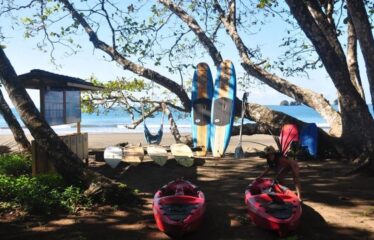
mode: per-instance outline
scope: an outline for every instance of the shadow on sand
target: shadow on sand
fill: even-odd
[[[200,230],[187,235],[182,239],[202,239],[206,240],[231,239],[279,239],[275,233],[258,228],[248,219],[244,199],[244,191],[247,185],[257,176],[261,173],[263,161],[255,158],[239,159],[228,158],[216,160],[208,159],[189,169],[178,165],[175,160],[171,160],[163,167],[148,162],[135,166],[120,165],[117,169],[111,169],[104,164],[98,163],[90,167],[107,176],[127,184],[131,188],[138,189],[145,201],[143,205],[118,210],[111,208],[105,208],[75,216],[56,216],[55,220],[34,220],[18,222],[8,222],[0,221],[0,239],[4,240],[13,239],[53,239],[66,240],[77,239],[81,240],[88,239],[100,240],[111,239],[124,239],[128,240],[137,239],[169,239],[169,237],[158,230],[153,218],[152,207],[153,194],[161,187],[168,182],[181,177],[192,182],[204,191],[207,201],[207,208],[205,220]],[[303,207],[303,213],[299,229],[284,239],[310,240],[323,239],[370,239],[372,233],[361,228],[345,228],[328,223],[309,203],[316,203],[323,202],[328,205],[336,206],[353,207],[355,203],[351,201],[336,201],[337,197],[343,195],[352,198],[358,198],[367,203],[372,203],[370,186],[363,186],[360,193],[357,188],[351,189],[352,181],[361,181],[361,179],[340,179],[329,171],[325,172],[320,166],[312,166],[311,162],[309,167],[303,166],[302,172],[304,176],[302,180],[304,195],[307,200]],[[337,171],[333,166],[327,166],[331,171],[332,167]]]

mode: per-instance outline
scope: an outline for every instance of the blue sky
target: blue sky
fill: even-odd
[[[26,73],[33,69],[41,69],[57,73],[86,79],[93,75],[104,81],[108,81],[123,76],[130,77],[134,75],[130,72],[124,70],[114,62],[109,62],[103,59],[104,53],[99,50],[94,50],[86,34],[79,35],[79,42],[83,47],[81,51],[76,55],[68,56],[62,51],[57,51],[55,56],[58,64],[62,66],[58,68],[50,62],[49,53],[42,52],[36,48],[36,39],[30,39],[24,40],[23,31],[10,29],[11,24],[1,19],[2,32],[8,36],[2,44],[6,45],[5,52],[13,65],[18,74]],[[272,58],[280,54],[279,41],[286,31],[283,23],[279,21],[273,21],[260,31],[244,39],[248,46],[252,46],[259,45],[265,58]],[[294,83],[321,93],[329,100],[332,101],[336,98],[336,90],[327,75],[324,69],[311,72],[309,79],[305,77],[285,78]],[[256,85],[248,89],[250,92],[249,101],[262,104],[271,105],[276,105],[285,99],[290,100],[289,98],[264,85]],[[238,75],[244,71],[240,66],[237,51],[227,37],[224,41],[224,46],[220,49],[222,56],[226,59],[231,59],[234,63]],[[207,53],[205,56],[196,60],[195,65],[202,61],[206,62],[212,67],[213,79],[215,76],[215,71],[211,59]],[[164,69],[155,67],[151,63],[145,66],[153,69],[158,70],[163,74],[179,82],[179,77],[171,75]],[[365,89],[368,89],[364,66],[361,69]],[[30,95],[37,103],[39,98],[39,93],[31,90]],[[188,76],[184,76],[185,79],[191,79],[193,72],[191,71]],[[238,96],[241,96],[242,91],[238,91]]]

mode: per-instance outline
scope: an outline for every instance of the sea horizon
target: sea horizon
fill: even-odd
[[[81,132],[85,132],[93,134],[98,133],[142,133],[144,129],[143,127],[143,123],[141,123],[134,129],[130,129],[125,127],[132,124],[129,114],[122,111],[121,109],[117,108],[106,113],[102,113],[98,115],[95,113],[92,114],[82,113],[81,124]],[[325,120],[314,110],[304,105],[291,106],[269,105],[265,105],[273,110],[282,112],[308,123],[315,123],[319,127],[328,130],[329,126]],[[172,113],[174,118],[181,133],[187,133],[191,132],[191,121],[190,114],[173,111]],[[146,119],[146,124],[151,132],[157,132],[161,125],[162,113],[157,113],[154,117]],[[59,134],[67,134],[76,132],[76,124],[67,124],[63,125],[51,126]],[[0,135],[7,135],[12,133],[6,124],[5,120],[0,115]],[[166,115],[164,118],[164,132],[170,132],[170,127]],[[26,134],[30,134],[28,130],[23,124],[14,108],[12,110],[15,115],[21,124]],[[369,108],[372,115],[374,116],[371,104],[369,104]],[[233,125],[240,125],[240,120],[239,118]],[[246,119],[243,123],[249,123],[250,121]],[[139,118],[141,116],[136,116],[135,120]]]

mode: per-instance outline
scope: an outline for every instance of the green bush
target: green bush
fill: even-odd
[[[4,154],[0,155],[0,174],[3,174],[15,176],[15,177],[23,175],[30,175],[31,173],[31,160],[29,156],[20,154],[10,153],[12,154]]]
[[[0,174],[0,201],[6,201],[11,200],[14,196],[14,178],[11,177],[3,174]]]
[[[60,191],[67,187],[67,186],[62,177],[61,176],[61,175],[55,173],[51,173],[49,174],[42,174],[38,175],[35,177],[38,184],[48,187],[50,189],[59,189]]]
[[[73,213],[77,212],[78,208],[81,206],[91,206],[91,200],[84,196],[81,190],[82,189],[76,188],[78,187],[68,186],[70,187],[65,188],[61,195],[60,201],[61,205],[71,213]]]
[[[31,178],[26,176],[21,176],[15,179],[15,194],[15,200],[21,204],[26,210],[31,212],[47,214],[51,214],[53,209],[57,211],[61,209],[58,203],[59,193],[58,189],[52,189],[47,185],[40,183],[36,177]]]
[[[8,176],[0,173],[0,202],[12,202],[21,205],[26,211],[41,214],[50,214],[66,211],[71,213],[76,212],[79,206],[86,206],[90,204],[90,200],[85,197],[79,188],[71,186],[66,186],[61,177],[55,174],[42,175],[35,177],[31,177],[24,175],[18,177]]]

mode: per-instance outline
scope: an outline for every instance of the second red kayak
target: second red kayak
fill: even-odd
[[[282,185],[276,183],[271,179],[267,179],[256,179],[253,183],[249,185],[245,192],[245,203],[248,209],[248,213],[252,221],[258,226],[267,229],[276,231],[281,238],[289,232],[295,230],[299,224],[302,212],[301,203],[295,193]]]
[[[195,231],[201,224],[205,211],[205,197],[203,192],[197,189],[197,187],[188,181],[184,180],[176,180],[169,183],[156,192],[153,201],[153,211],[157,226],[160,230],[171,236],[176,237],[181,236],[185,233]]]

